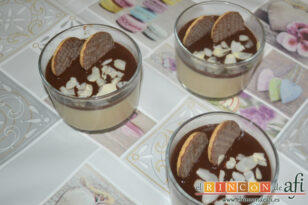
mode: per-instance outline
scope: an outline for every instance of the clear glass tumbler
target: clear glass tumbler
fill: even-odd
[[[130,117],[137,107],[139,98],[141,78],[142,62],[142,57],[138,46],[134,40],[122,31],[116,28],[106,25],[90,24],[89,24],[72,27],[57,34],[46,44],[41,53],[39,59],[39,70],[42,81],[56,110],[66,123],[79,130],[86,131],[105,131],[113,128],[125,121]],[[81,39],[85,39],[97,32],[101,32],[101,31],[110,33],[115,42],[119,43],[127,48],[135,58],[137,65],[136,72],[126,85],[111,93],[99,97],[81,98],[69,96],[65,95],[51,85],[45,78],[45,72],[47,65],[59,43],[63,40],[69,37],[76,37]]]
[[[271,140],[265,132],[257,125],[248,119],[239,115],[234,113],[224,112],[211,112],[202,114],[192,118],[183,123],[173,134],[169,140],[166,152],[166,171],[171,200],[173,205],[190,205],[194,204],[199,205],[204,204],[193,198],[183,190],[176,180],[171,169],[171,160],[173,152],[176,146],[183,136],[192,130],[205,125],[218,124],[226,120],[232,120],[238,123],[241,129],[248,133],[257,140],[264,149],[269,158],[269,163],[271,167],[271,187],[272,192],[277,182],[279,170],[279,160],[277,152],[275,147]],[[264,200],[270,196],[263,195],[259,200]]]
[[[178,79],[184,88],[201,97],[217,99],[225,98],[233,96],[242,91],[248,84],[261,60],[265,44],[265,35],[263,27],[261,23],[256,16],[244,7],[229,2],[217,1],[206,1],[192,6],[183,11],[176,20],[174,32],[175,32],[175,47],[176,55],[177,75]],[[193,55],[182,43],[178,34],[181,28],[193,19],[205,15],[214,15],[218,16],[229,11],[235,11],[240,13],[244,20],[246,25],[255,36],[257,40],[257,52],[248,59],[232,64],[221,64],[208,62]],[[218,74],[214,74],[216,70],[224,71]]]

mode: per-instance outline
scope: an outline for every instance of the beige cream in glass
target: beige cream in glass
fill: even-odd
[[[244,7],[229,2],[207,1],[192,6],[183,11],[178,18],[175,25],[175,47],[176,55],[177,75],[178,79],[184,88],[201,97],[219,99],[233,96],[245,89],[261,60],[265,43],[264,28],[256,16]],[[247,28],[253,33],[257,41],[257,52],[250,57],[244,60],[229,64],[225,64],[207,61],[198,57],[189,51],[183,44],[179,35],[180,30],[190,21],[204,15],[213,16],[219,16],[230,11],[239,12],[243,19]]]
[[[105,131],[116,127],[127,120],[133,113],[137,107],[139,98],[142,63],[142,59],[140,51],[135,41],[126,34],[118,29],[105,25],[89,24],[72,27],[58,34],[47,43],[41,53],[39,60],[39,70],[42,81],[56,110],[66,123],[79,130],[86,131]],[[46,79],[45,74],[47,65],[59,43],[63,40],[69,37],[76,37],[82,39],[86,39],[93,34],[101,31],[110,33],[115,42],[116,42],[128,49],[134,57],[137,63],[137,67],[135,72],[129,81],[125,85],[114,91],[105,95],[99,96],[94,96],[86,98],[65,95],[57,89],[54,88]]]

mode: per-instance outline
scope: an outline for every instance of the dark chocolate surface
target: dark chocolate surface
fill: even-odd
[[[237,33],[223,40],[227,43],[230,48],[230,46],[232,41],[234,40],[238,42],[240,42],[239,37],[240,35],[244,35],[248,36],[251,41],[252,39],[253,45],[251,48],[243,50],[243,52],[245,52],[255,54],[257,51],[257,41],[253,33],[245,26],[245,30],[237,32]],[[196,51],[200,51],[206,48],[213,50],[213,45],[219,45],[222,41],[219,42],[215,44],[214,43],[211,38],[211,34],[209,33],[191,45],[185,48],[187,48],[192,54]],[[179,37],[182,42],[185,35],[186,31],[191,24],[192,24],[195,19],[192,19],[192,20],[185,24],[180,30],[178,34]],[[219,62],[223,64],[226,56],[224,56],[220,58],[216,57]],[[219,18],[217,17],[219,16],[214,16],[215,19]]]
[[[189,195],[198,200],[201,201],[202,196],[195,196],[196,191],[194,188],[194,184],[195,180],[200,179],[196,173],[196,171],[200,168],[206,169],[217,176],[219,176],[219,172],[222,168],[225,172],[225,176],[224,181],[229,181],[232,177],[232,172],[237,170],[235,169],[229,169],[223,168],[230,157],[236,158],[238,154],[242,154],[246,156],[251,156],[253,153],[258,152],[264,153],[268,166],[266,167],[261,166],[257,166],[262,174],[262,181],[271,181],[271,167],[269,159],[263,147],[252,136],[247,133],[242,131],[241,135],[235,141],[232,146],[228,151],[224,159],[220,165],[215,166],[210,163],[208,159],[208,144],[205,148],[199,159],[190,172],[190,174],[184,179],[177,176],[176,167],[177,159],[180,151],[185,141],[192,133],[197,131],[206,133],[210,140],[211,135],[217,124],[212,125],[206,125],[193,130],[187,133],[179,142],[176,146],[171,156],[171,169],[174,176],[177,182]],[[217,200],[221,199],[225,196],[220,196]],[[255,172],[256,168],[251,171]],[[247,203],[241,203],[244,204],[249,204]]]
[[[82,68],[79,61],[79,57],[73,61],[71,65],[64,73],[59,76],[55,76],[52,72],[51,67],[51,58],[47,66],[45,73],[46,80],[55,88],[59,90],[61,86],[65,87],[66,83],[70,80],[71,77],[75,77],[80,84],[84,82],[93,86],[93,91],[92,96],[97,94],[99,88],[96,82],[91,82],[87,80],[87,76],[92,73],[92,68],[87,71]],[[106,60],[111,59],[115,60],[120,59],[126,62],[126,68],[124,72],[124,75],[120,81],[129,81],[132,77],[136,71],[137,67],[137,63],[134,57],[130,51],[125,47],[120,44],[115,42],[114,48],[101,58],[94,66],[98,67],[100,71],[100,76],[101,74],[102,63]],[[115,70],[123,72],[115,67],[113,65],[113,61],[109,65],[115,69]],[[107,77],[107,82],[105,83],[110,83],[111,79]],[[77,88],[75,88],[75,94],[77,97]]]

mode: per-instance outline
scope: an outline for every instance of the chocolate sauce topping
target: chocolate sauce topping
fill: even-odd
[[[230,46],[232,41],[234,40],[238,42],[240,42],[239,37],[240,35],[244,35],[248,36],[251,41],[253,42],[253,46],[251,48],[247,48],[242,52],[245,52],[255,54],[257,51],[257,42],[256,38],[252,32],[245,25],[245,30],[237,32],[237,33],[223,40],[224,41]],[[209,33],[191,45],[187,47],[186,48],[192,53],[203,50],[204,48],[208,48],[213,49],[214,42],[211,38],[211,34]],[[186,31],[191,24],[192,24],[195,19],[192,19],[192,20],[185,24],[180,30],[178,34],[179,37],[182,42],[185,35]],[[224,63],[225,57],[227,56],[225,56],[218,58],[217,56],[217,61],[221,62],[219,63]],[[218,16],[214,16],[215,20],[219,17]],[[218,45],[222,42],[219,42],[214,45]]]
[[[218,124],[211,125],[206,125],[195,129],[189,132],[179,141],[174,150],[171,156],[171,169],[174,176],[177,182],[189,195],[198,200],[201,201],[202,196],[196,196],[195,193],[197,192],[194,188],[194,184],[195,180],[200,179],[195,172],[200,168],[202,168],[207,170],[214,174],[218,177],[220,169],[225,171],[225,175],[224,182],[229,181],[232,177],[232,172],[237,170],[235,169],[229,169],[223,168],[230,157],[236,158],[238,154],[242,154],[246,156],[251,156],[252,154],[257,152],[265,154],[265,158],[268,163],[266,167],[262,166],[257,166],[261,172],[262,176],[262,181],[271,181],[271,167],[269,159],[263,147],[259,143],[259,142],[246,132],[242,131],[241,135],[235,141],[232,146],[228,151],[223,161],[217,166],[215,166],[209,162],[208,157],[208,144],[205,148],[199,159],[192,169],[189,175],[184,179],[177,176],[176,167],[177,159],[180,151],[185,141],[192,133],[197,131],[206,133],[209,139],[211,136],[213,131]],[[258,197],[260,196],[249,196],[249,198]],[[221,199],[225,196],[220,196],[217,200]],[[251,171],[255,172],[256,168]],[[247,203],[241,203],[244,204],[249,204]]]
[[[87,71],[82,68],[79,61],[79,55],[78,58],[73,61],[71,65],[64,73],[59,76],[55,76],[52,72],[51,67],[51,58],[47,66],[45,74],[46,80],[55,88],[59,90],[63,85],[65,87],[66,83],[70,80],[71,77],[75,77],[80,84],[84,83],[84,82],[93,86],[93,91],[92,96],[97,95],[99,87],[96,82],[91,82],[87,80],[87,76],[91,74],[92,68]],[[137,63],[132,53],[125,47],[120,44],[115,42],[114,48],[105,55],[93,66],[97,67],[100,71],[100,76],[101,74],[102,63],[106,60],[111,59],[115,60],[118,59],[122,60],[126,62],[126,68],[124,72],[116,68],[113,63],[107,64],[116,70],[125,73],[121,80],[122,81],[129,81],[132,77],[136,71],[137,67]],[[106,83],[110,83],[111,79],[108,75],[107,78]],[[75,88],[75,96],[77,92],[77,88]]]

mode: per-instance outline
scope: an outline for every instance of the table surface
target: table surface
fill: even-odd
[[[233,0],[254,12],[262,19],[268,36],[263,60],[247,89],[239,95],[227,100],[217,101],[209,101],[195,97],[180,86],[175,74],[173,25],[177,15],[195,1],[183,0],[172,6],[168,5],[168,10],[156,17],[151,23],[158,25],[169,34],[166,38],[153,42],[141,33],[130,34],[139,44],[143,57],[143,78],[139,105],[135,115],[123,126],[110,132],[101,134],[89,134],[76,131],[64,123],[51,104],[47,94],[42,85],[38,71],[38,58],[43,47],[50,38],[60,31],[75,25],[86,23],[109,24],[118,27],[115,21],[119,16],[129,12],[130,7],[115,14],[109,13],[100,6],[97,0],[59,0],[51,1],[45,0],[13,1],[0,1],[0,154],[0,205],[30,204],[57,204],[58,199],[65,193],[73,189],[85,190],[97,196],[108,196],[114,199],[116,204],[140,204],[145,205],[170,204],[168,189],[166,182],[164,155],[167,142],[172,132],[186,119],[201,113],[217,110],[236,112],[249,118],[262,127],[272,139],[279,153],[279,185],[284,186],[286,182],[293,182],[297,173],[303,173],[303,189],[308,191],[308,142],[307,138],[308,120],[308,77],[307,70],[308,60],[295,52],[288,52],[274,40],[277,32],[272,31],[267,18],[267,9],[273,2],[262,0]],[[256,90],[260,74],[265,69],[272,70],[275,76],[295,83],[290,89],[295,92],[301,89],[302,93],[289,103],[271,102],[267,92],[260,92]],[[296,196],[293,200],[286,196],[279,196],[277,204],[307,204],[308,200],[307,196]],[[290,15],[297,9],[307,13],[308,7],[302,3],[299,7],[297,0],[297,5],[290,6]],[[278,24],[284,20],[276,16],[272,20]],[[142,4],[142,0],[137,0],[137,4]],[[286,1],[289,5],[294,1]]]

